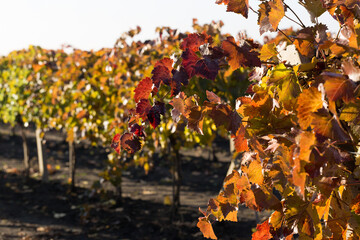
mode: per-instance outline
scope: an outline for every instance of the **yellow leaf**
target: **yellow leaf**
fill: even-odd
[[[249,180],[250,182],[255,183],[261,185],[263,182],[264,178],[263,178],[261,162],[256,160],[255,160],[251,162],[246,172]]]
[[[260,52],[260,56],[259,57],[261,61],[266,61],[272,58],[275,58],[277,62],[278,60],[277,56],[276,45],[273,43],[268,43],[270,44],[265,44],[262,48]]]

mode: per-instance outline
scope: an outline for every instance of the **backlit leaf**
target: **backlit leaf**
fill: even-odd
[[[144,120],[146,120],[148,114],[151,109],[152,105],[151,107],[150,103],[148,99],[141,99],[136,105],[136,112],[139,116],[141,118]]]
[[[277,55],[278,54],[276,49],[276,45],[274,43],[264,44],[260,52],[260,56],[259,57],[261,61],[266,61],[273,58],[277,61],[278,60]]]
[[[238,130],[234,139],[235,148],[236,152],[240,152],[249,151],[248,143],[246,138],[245,137],[245,131],[246,131],[244,126],[242,125],[241,124]]]
[[[270,24],[271,24],[273,29],[276,30],[281,20],[285,15],[285,12],[283,2],[282,0],[272,0],[270,1],[269,2],[270,10],[268,15]]]
[[[142,99],[148,99],[150,94],[152,91],[152,86],[153,84],[151,79],[147,77],[140,81],[135,90],[134,91],[135,93],[134,98],[135,102],[139,102]]]
[[[206,90],[206,95],[208,100],[212,103],[217,104],[221,104],[221,98],[219,97],[214,93],[210,91]]]
[[[242,45],[239,47],[236,43],[234,38],[232,37],[227,37],[227,40],[223,41],[222,44],[222,48],[228,58],[228,61],[230,66],[232,70],[235,70],[242,66],[243,67],[256,67],[254,66],[260,67],[261,65],[260,59],[258,57],[259,53],[253,51],[253,49],[249,44],[244,41]]]
[[[252,240],[267,240],[272,238],[272,236],[270,232],[270,225],[268,220],[265,220],[262,224],[258,224],[256,228],[256,232],[252,234]]]
[[[217,0],[216,3],[219,4],[223,4],[227,5],[227,12],[233,12],[242,14],[246,19],[248,16],[248,11],[249,5],[248,0]]]
[[[342,99],[346,104],[354,99],[354,87],[353,83],[342,75],[333,73],[326,72],[321,74],[321,78],[324,82],[324,85],[326,93],[330,101],[336,101],[340,99]]]
[[[349,136],[346,134],[337,121],[326,112],[325,111],[321,111],[316,113],[312,113],[313,120],[311,125],[314,127],[314,131],[319,134],[325,137],[326,137],[342,142],[349,140]]]
[[[132,154],[140,150],[141,148],[141,144],[138,138],[133,135],[134,134],[128,133],[126,133],[121,136],[120,141],[121,147],[129,153]],[[115,144],[113,148],[114,148],[116,144]],[[113,140],[114,142],[114,139]]]
[[[211,223],[204,217],[200,217],[198,222],[197,225],[197,226],[203,234],[204,237],[206,238],[217,239],[217,238],[213,230]]]
[[[170,82],[172,78],[171,73],[172,72],[172,68],[173,60],[169,58],[162,58],[164,59],[160,60],[156,63],[152,72],[153,76],[152,77],[153,82],[156,87],[159,88],[160,84],[170,85]]]
[[[356,82],[360,81],[360,68],[356,67],[353,62],[352,60],[348,59],[347,60],[342,62],[342,67],[344,74],[346,74],[352,81]]]
[[[261,185],[263,182],[264,178],[262,173],[262,169],[261,162],[255,160],[251,162],[248,168],[245,172],[246,172],[247,175],[249,180],[251,183],[255,183]]]
[[[186,50],[188,48],[193,51],[195,52],[199,51],[199,47],[204,44],[208,42],[209,38],[210,37],[205,34],[191,33],[193,34],[189,34],[182,42],[180,46],[180,47],[182,50]]]
[[[308,88],[310,89],[305,89],[299,96],[297,102],[297,110],[298,114],[297,114],[299,121],[299,125],[300,125],[302,129],[307,129],[310,125],[313,119],[312,113],[317,111],[318,109],[322,108],[323,104],[321,93],[321,92],[316,89],[318,88],[312,87]]]

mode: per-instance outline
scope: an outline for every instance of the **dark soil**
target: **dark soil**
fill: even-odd
[[[21,139],[16,130],[14,136],[8,128],[2,126],[0,130],[0,201],[0,239],[125,239],[204,239],[196,226],[197,218],[201,216],[198,207],[205,208],[208,200],[216,195],[220,189],[230,161],[230,156],[227,152],[227,143],[223,140],[219,140],[215,145],[217,161],[210,159],[208,150],[197,148],[190,151],[182,151],[183,183],[181,194],[181,200],[182,206],[178,215],[171,221],[171,209],[169,205],[164,205],[164,200],[172,195],[170,163],[160,158],[154,159],[154,167],[147,176],[142,169],[131,167],[123,175],[123,202],[119,202],[114,194],[114,188],[108,183],[101,183],[101,190],[92,188],[93,182],[99,182],[99,173],[103,170],[105,161],[110,149],[90,147],[84,143],[76,147],[76,154],[79,162],[75,192],[70,192],[67,182],[68,176],[68,146],[61,134],[55,133],[46,135],[46,157],[49,164],[57,170],[51,175],[49,183],[43,183],[37,180],[37,157],[35,140],[32,131],[28,132],[31,164],[33,173],[31,178],[25,179],[22,175],[23,166],[22,161],[23,156]],[[252,230],[256,225],[255,212],[242,207],[239,211],[239,223],[223,222],[213,224],[215,232],[220,239],[251,239]],[[263,213],[259,217],[263,217],[267,213]]]

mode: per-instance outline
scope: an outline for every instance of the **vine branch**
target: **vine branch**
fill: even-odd
[[[287,8],[292,12],[299,21],[300,22],[302,27],[305,28],[307,27],[305,25],[298,16],[292,9],[290,6],[289,6],[284,2],[283,2],[286,7]]]

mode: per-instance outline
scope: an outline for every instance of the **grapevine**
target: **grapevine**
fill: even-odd
[[[172,108],[171,112],[174,122],[185,122],[189,129],[203,135],[204,120],[210,119],[219,127],[226,129],[232,137],[241,160],[240,167],[225,178],[223,189],[218,196],[209,200],[208,207],[202,213],[197,225],[205,237],[216,239],[212,226],[215,221],[237,221],[238,204],[243,204],[256,211],[271,210],[271,216],[256,227],[253,239],[292,239],[297,236],[301,239],[360,239],[359,216],[359,160],[358,155],[359,91],[359,14],[360,1],[299,1],[308,11],[314,22],[314,26],[305,26],[293,10],[282,0],[261,1],[258,10],[254,10],[247,0],[218,0],[217,4],[227,4],[227,11],[238,13],[247,18],[250,9],[258,15],[258,23],[261,34],[270,31],[279,31],[279,37],[261,46],[252,40],[243,38],[236,41],[231,35],[217,44],[206,32],[190,34],[180,44],[181,54],[177,59],[164,58],[156,63],[150,75],[143,79],[135,89],[136,110],[129,119],[129,132],[114,137],[113,145],[118,152],[121,148],[131,153],[139,151],[145,143],[145,138],[141,129],[143,125],[150,124],[155,130],[164,118],[167,103]],[[203,101],[197,96],[184,94],[187,85],[197,77],[216,81],[218,74],[224,71],[234,71],[240,68],[246,68],[251,71],[250,78],[253,83],[246,96],[238,98],[233,106],[210,91],[206,91],[207,100]],[[289,12],[294,14],[302,29],[290,35],[277,28],[280,22]],[[325,25],[318,22],[318,17],[327,12],[340,23],[342,38],[337,34],[332,36]],[[300,60],[285,59],[283,52],[293,50],[298,54]],[[163,94],[161,89],[170,89],[170,94]]]

